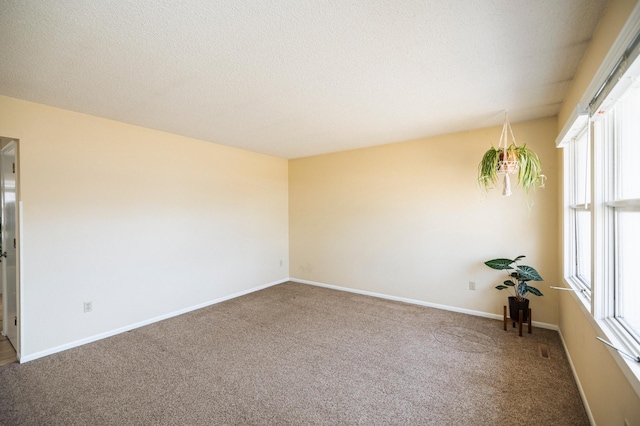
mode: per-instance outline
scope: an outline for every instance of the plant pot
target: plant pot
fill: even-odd
[[[520,301],[514,296],[508,296],[509,305],[509,309],[510,317],[513,321],[519,321],[519,310],[523,310],[523,323],[528,322],[528,315],[529,299],[524,299]]]
[[[499,153],[498,170],[499,173],[513,174],[517,172],[519,168],[519,163],[517,153],[514,151],[506,151],[506,158],[505,157],[505,152],[502,151]]]

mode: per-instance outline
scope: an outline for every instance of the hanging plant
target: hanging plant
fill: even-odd
[[[544,187],[546,178],[542,173],[542,164],[537,154],[525,145],[517,146],[506,112],[505,113],[505,120],[498,148],[492,146],[484,155],[478,167],[478,183],[485,191],[494,188],[498,181],[499,176],[502,176],[503,186],[503,196],[511,196],[511,188],[510,175],[517,175],[518,184],[528,193],[537,187]],[[509,145],[508,138],[511,134],[512,141]]]

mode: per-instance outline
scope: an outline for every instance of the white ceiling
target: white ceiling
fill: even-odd
[[[137,0],[123,1],[67,0],[45,1],[3,0],[0,5],[0,94],[280,157],[294,158],[406,140],[500,124],[507,108],[512,122],[556,115],[606,4],[606,0],[224,0]]]

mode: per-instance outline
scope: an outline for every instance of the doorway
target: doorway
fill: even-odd
[[[20,352],[20,308],[19,255],[19,233],[18,160],[18,140],[0,137],[0,257],[2,288],[2,333],[8,340],[15,351],[18,359]],[[4,347],[5,352],[9,349]]]

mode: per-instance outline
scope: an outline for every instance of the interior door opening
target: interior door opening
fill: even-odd
[[[20,352],[20,302],[19,263],[19,228],[18,220],[19,216],[18,177],[18,143],[16,139],[0,137],[0,263],[1,269],[0,278],[2,282],[2,333],[14,348],[18,359]]]

